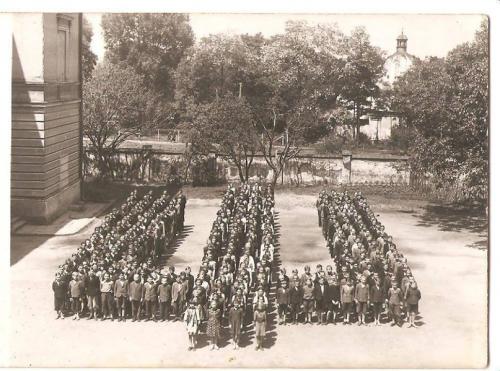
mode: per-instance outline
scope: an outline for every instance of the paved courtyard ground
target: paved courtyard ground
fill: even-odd
[[[485,230],[470,228],[466,216],[453,219],[454,223],[419,209],[404,210],[400,208],[374,207],[388,232],[393,235],[398,248],[405,254],[422,291],[421,312],[417,329],[393,327],[323,326],[278,326],[272,323],[265,351],[254,351],[252,336],[244,336],[242,349],[235,351],[228,345],[218,351],[210,351],[205,339],[201,338],[201,348],[193,352],[187,351],[187,336],[182,323],[128,323],[61,320],[54,320],[53,299],[50,285],[57,266],[74,251],[78,244],[91,233],[97,221],[75,235],[68,237],[41,237],[13,236],[11,251],[11,306],[9,366],[65,366],[252,367],[382,367],[403,368],[426,367],[440,368],[485,367],[487,360],[487,251],[474,246],[484,246]],[[288,270],[318,263],[329,264],[330,260],[320,231],[314,206],[315,196],[280,193],[276,197],[276,209],[279,213],[280,235],[279,260]],[[192,199],[188,199],[185,231],[165,263],[182,269],[189,264],[197,272],[202,255],[202,250],[219,204],[219,199]]]

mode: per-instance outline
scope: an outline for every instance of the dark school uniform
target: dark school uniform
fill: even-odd
[[[326,283],[322,285],[318,283],[314,288],[314,296],[316,304],[316,311],[319,312],[324,312],[328,311],[328,304],[330,301],[330,296],[329,287]]]
[[[129,284],[129,297],[132,303],[132,317],[135,319],[139,319],[140,313],[140,308],[141,302],[143,298],[144,292],[144,286],[143,284],[139,282],[134,281]]]
[[[421,293],[419,289],[415,288],[409,287],[406,293],[406,300],[409,307],[409,311],[414,313],[418,313],[418,303],[421,298]]]
[[[64,303],[66,299],[66,293],[67,291],[66,286],[64,282],[55,280],[52,284],[52,289],[54,293],[54,310],[57,311],[62,311],[64,307]]]
[[[168,319],[170,313],[171,295],[171,287],[172,286],[167,283],[163,284],[159,284],[157,291],[160,308],[160,317],[163,321],[164,320]]]
[[[330,293],[329,310],[336,311],[337,313],[340,308],[340,285],[338,284],[331,284],[329,288]],[[333,303],[335,302],[336,304]]]
[[[276,298],[278,305],[278,315],[281,316],[285,314],[286,314],[288,306],[290,303],[290,289],[281,287],[278,287],[276,294]]]
[[[289,291],[289,297],[290,305],[291,309],[292,319],[295,320],[296,316],[300,311],[300,307],[302,303],[303,299],[303,292],[301,288],[302,287],[296,287],[292,286]]]
[[[376,316],[381,313],[382,309],[382,306],[385,301],[386,297],[384,288],[380,285],[376,285],[371,286],[370,291],[370,301],[373,305],[374,311]]]

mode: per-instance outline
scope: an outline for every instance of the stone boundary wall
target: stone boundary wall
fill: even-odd
[[[358,157],[350,155],[338,156],[323,156],[307,155],[290,160],[285,167],[282,178],[277,181],[284,184],[304,184],[308,185],[317,184],[397,184],[408,185],[410,181],[410,172],[406,168],[407,158],[402,156],[392,156],[388,158]],[[260,177],[272,180],[272,174],[263,156],[255,156],[250,172],[251,181]],[[217,162],[218,168],[222,168],[227,181],[239,180],[237,168],[218,157]]]
[[[407,167],[407,156],[381,155],[368,156],[364,155],[352,155],[347,153],[342,155],[321,156],[314,154],[305,154],[291,160],[286,164],[282,177],[278,179],[278,183],[299,185],[328,184],[391,184],[410,185],[410,173]],[[176,151],[169,152],[156,149],[120,149],[118,158],[120,164],[125,165],[135,161],[135,167],[140,166],[145,168],[132,177],[138,177],[145,181],[161,181],[166,179],[172,167],[185,161],[183,154]],[[210,168],[214,170],[216,179],[230,181],[240,181],[237,168],[224,159],[220,154],[209,156]],[[256,180],[262,178],[272,181],[272,173],[267,164],[263,155],[255,155],[250,171],[250,180]],[[144,157],[147,150],[150,156]]]

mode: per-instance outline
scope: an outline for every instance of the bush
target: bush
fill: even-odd
[[[401,125],[397,125],[392,128],[391,132],[390,141],[389,141],[392,147],[400,149],[405,151],[409,148],[411,141],[412,133],[410,129]]]

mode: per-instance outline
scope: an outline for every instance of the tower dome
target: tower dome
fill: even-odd
[[[400,35],[397,38],[397,49],[396,47],[397,52],[406,52],[407,50],[407,43],[408,39],[407,37],[402,30]]]

